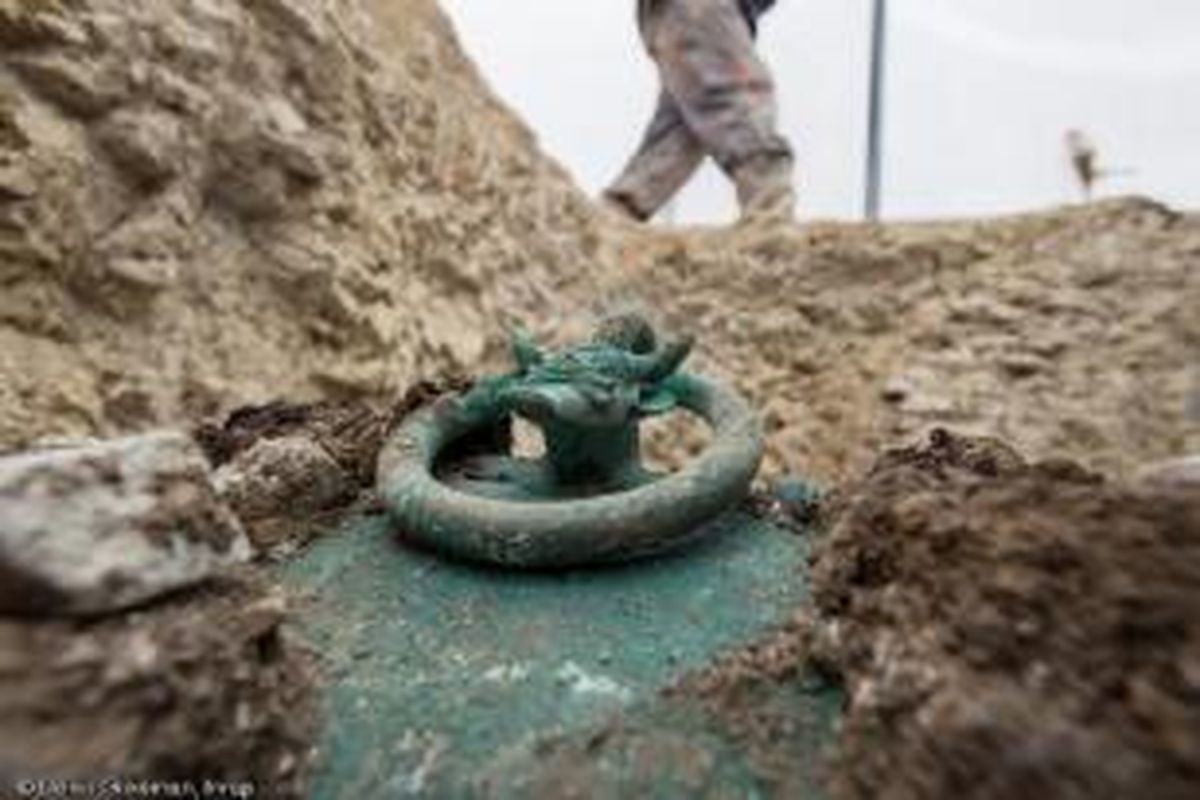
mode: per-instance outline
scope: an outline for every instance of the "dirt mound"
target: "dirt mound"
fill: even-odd
[[[607,225],[477,76],[433,0],[315,0],[23,3],[4,1],[0,15],[0,448],[25,446],[39,437],[138,431],[277,400],[386,398],[424,376],[499,363],[504,327],[515,321],[559,341],[586,332],[592,321],[582,308],[640,306],[700,335],[700,368],[732,378],[765,412],[770,438],[769,466],[834,482],[863,468],[877,450],[939,424],[1004,438],[1035,455],[1063,454],[1112,473],[1200,448],[1199,393],[1188,418],[1188,392],[1200,392],[1200,270],[1195,269],[1200,220],[1139,200],[995,221],[937,225],[815,225],[676,231]],[[703,431],[694,427],[660,429],[650,455],[669,464],[704,444]]]
[[[424,375],[477,363],[508,320],[552,327],[573,284],[587,284],[595,241],[588,203],[537,147],[532,137],[483,87],[433,0],[286,0],[129,3],[115,0],[34,3],[2,0],[0,18],[0,448],[22,446],[39,437],[136,431],[268,400],[384,396]]]
[[[0,619],[0,785],[25,793],[22,782],[28,779],[98,781],[97,789],[86,795],[119,794],[105,781],[158,779],[191,782],[200,797],[204,780],[219,782],[237,796],[300,797],[311,763],[311,743],[316,718],[315,669],[309,656],[279,627],[287,609],[282,595],[250,572],[137,612],[90,623],[42,622]]]
[[[1200,268],[1200,220],[1142,200],[1127,200],[1021,217],[947,224],[870,226],[825,224],[635,235],[624,241],[607,289],[613,297],[637,297],[675,327],[699,334],[698,364],[737,383],[764,411],[768,432],[768,466],[836,483],[864,470],[880,449],[910,440],[937,426],[1004,439],[1034,457],[1064,456],[1111,474],[1125,474],[1140,464],[1200,449]],[[669,455],[679,442],[661,436],[657,453]]]
[[[929,445],[889,454],[836,502],[836,522],[819,550],[812,577],[817,616],[808,655],[840,674],[849,694],[834,777],[835,794],[843,798],[965,797],[990,798],[1196,797],[1200,790],[1200,497],[1142,491],[1107,484],[1071,463],[1027,464],[1005,445],[937,433]]]

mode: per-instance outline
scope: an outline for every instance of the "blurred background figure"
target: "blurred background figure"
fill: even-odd
[[[773,6],[776,0],[638,0],[638,26],[647,52],[656,64],[662,82],[657,107],[642,140],[618,178],[603,194],[611,209],[634,220],[646,221],[655,216],[697,172],[706,156],[711,157],[735,184],[743,218],[791,219],[794,215],[793,156],[790,144],[778,131],[775,85],[768,68],[755,49],[759,18]]]
[[[1079,129],[1098,146],[1093,194],[1145,194],[1176,208],[1200,208],[1200,104],[1186,102],[1200,81],[1200,3],[1195,0],[1053,0],[906,0],[887,4],[885,57],[880,64],[882,91],[879,210],[884,220],[1006,214],[1078,201],[1082,186],[1062,137],[1068,129]],[[632,27],[628,2],[445,0],[470,50],[498,90],[532,124],[546,149],[560,159],[589,194],[599,193],[612,181],[612,168],[635,150],[659,96],[658,75]],[[760,33],[756,48],[777,77],[780,134],[792,142],[802,162],[803,212],[806,217],[862,218],[867,157],[875,0],[802,0],[777,4]],[[676,219],[681,224],[728,221],[737,211],[737,199],[725,174],[710,162],[679,192]],[[1136,166],[1137,176],[1117,179],[1110,162]]]
[[[1076,129],[1069,129],[1065,135],[1065,141],[1071,165],[1085,201],[1091,201],[1095,184],[1099,175],[1097,165],[1098,153],[1092,141],[1080,130]]]
[[[1114,168],[1103,166],[1096,147],[1088,136],[1079,129],[1071,129],[1064,135],[1071,166],[1085,202],[1092,200],[1097,183],[1108,178],[1133,175],[1135,171],[1128,168]]]

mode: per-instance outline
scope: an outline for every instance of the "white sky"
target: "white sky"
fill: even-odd
[[[1200,208],[1200,0],[892,0],[885,144],[884,215],[895,218],[1000,213],[1075,201],[1079,195],[1067,163],[1062,134],[1071,127],[1083,129],[1098,147],[1102,161],[1123,171],[1102,185],[1099,194],[1145,193],[1180,207]],[[468,49],[500,95],[519,112],[586,190],[595,194],[615,175],[634,147],[651,112],[657,90],[656,74],[641,49],[633,19],[635,0],[444,0]],[[762,50],[779,83],[783,127],[797,146],[803,216],[855,218],[861,214],[866,112],[870,0],[779,0],[778,9],[763,21]],[[679,221],[722,221],[734,215],[733,190],[710,166],[684,192],[673,212]]]

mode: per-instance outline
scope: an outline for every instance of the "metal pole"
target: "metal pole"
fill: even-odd
[[[871,58],[869,96],[869,107],[864,214],[867,220],[878,220],[881,207],[882,181],[882,147],[883,143],[885,75],[888,19],[887,0],[873,0]]]

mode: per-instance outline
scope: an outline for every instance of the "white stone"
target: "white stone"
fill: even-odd
[[[249,559],[249,544],[236,518],[219,499],[210,479],[209,468],[196,444],[182,433],[158,433],[75,447],[37,451],[0,459],[0,611],[9,613],[85,615],[104,614],[144,603],[171,592],[201,583],[229,565]]]
[[[330,509],[346,499],[352,488],[344,472],[335,460],[316,442],[304,436],[289,436],[276,439],[264,439],[219,469],[214,476],[214,483],[219,493],[242,520],[248,523],[274,517],[292,517],[313,514]]]
[[[1149,464],[1139,469],[1135,476],[1135,481],[1147,485],[1200,491],[1200,454],[1182,458]]]

